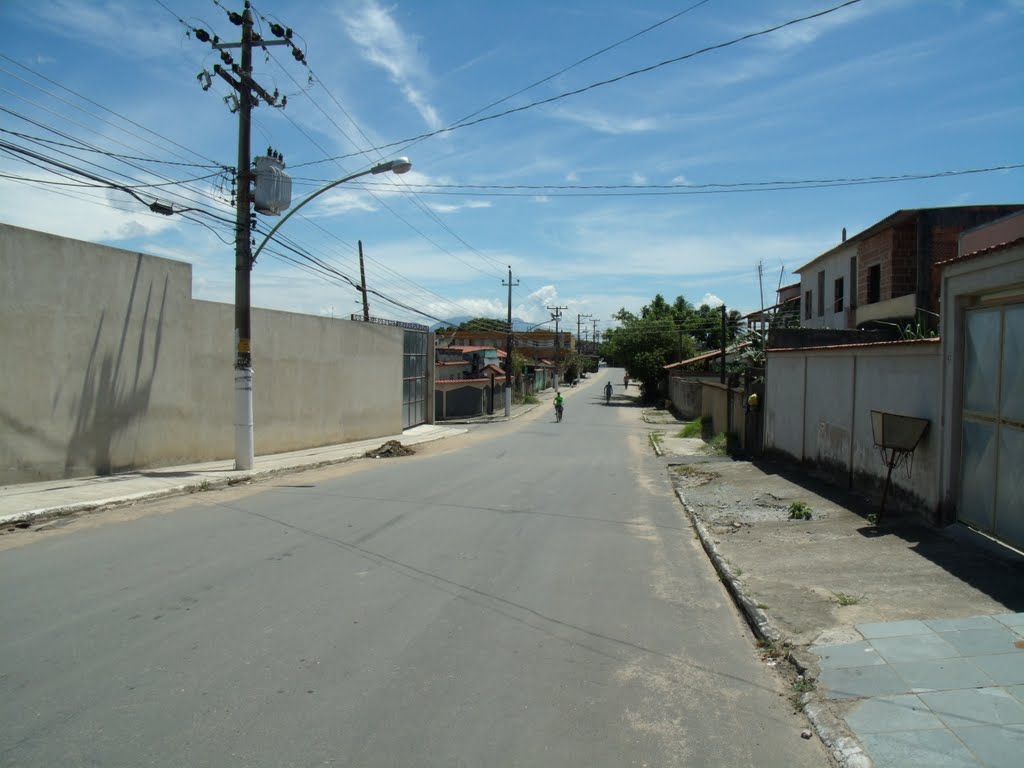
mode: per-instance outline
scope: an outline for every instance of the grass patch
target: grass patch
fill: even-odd
[[[707,440],[707,448],[708,452],[717,455],[727,455],[728,438],[724,432],[716,435]]]
[[[840,592],[832,592],[833,598],[836,603],[841,606],[846,606],[855,605],[859,603],[863,600],[864,596],[856,596],[851,594]]]
[[[770,607],[765,603],[757,602],[756,607],[762,610],[766,610]]]
[[[697,438],[701,437],[703,428],[700,421],[696,420],[685,424],[676,435],[676,437],[683,438]]]
[[[791,684],[791,688],[794,693],[801,694],[813,690],[815,687],[815,681],[806,677],[803,675],[798,675]]]
[[[810,520],[812,517],[812,511],[809,505],[802,501],[794,501],[789,505],[788,512],[788,516],[790,520]]]
[[[536,404],[540,402],[537,396],[533,394],[528,394],[524,396],[523,401],[526,404]]]

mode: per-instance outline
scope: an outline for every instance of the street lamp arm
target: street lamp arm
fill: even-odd
[[[411,169],[411,162],[406,158],[402,157],[378,165],[371,168],[342,178],[330,183],[309,195],[291,209],[286,215],[281,218],[267,234],[251,256],[251,262],[255,262],[260,253],[273,237],[280,227],[294,214],[317,197],[341,184],[366,175],[383,173],[390,171],[400,175]]]

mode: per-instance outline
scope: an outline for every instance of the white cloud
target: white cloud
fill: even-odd
[[[634,172],[631,176],[631,184],[638,186],[644,185],[648,182],[645,176],[639,173]]]
[[[550,202],[550,197],[546,195],[537,195],[532,198],[535,203],[545,204]]]
[[[74,0],[50,0],[49,2],[26,5],[36,17],[37,22],[46,25],[47,31],[93,44],[126,57],[151,59],[166,56],[169,51],[176,49],[185,32],[184,28],[166,16],[168,23],[158,16],[160,23],[153,23],[158,10],[136,3],[117,2],[113,0],[91,4]],[[36,63],[51,63],[55,60],[40,55]],[[129,30],[145,30],[145,34],[128,33]]]
[[[713,293],[706,292],[698,303],[698,306],[705,305],[712,307],[719,307],[725,303],[722,299]]]
[[[488,208],[492,207],[492,203],[488,201],[479,201],[471,200],[463,203],[428,203],[427,205],[433,210],[439,213],[452,213],[467,209],[473,209]]]
[[[691,183],[687,177],[683,175],[677,175],[671,179],[670,183],[674,184],[687,185]]]
[[[580,178],[579,174],[575,171],[571,171],[565,176],[565,180],[570,183],[575,183],[579,182]],[[1021,1],[1024,2],[1024,0]]]
[[[558,107],[548,111],[555,117],[582,125],[596,132],[615,135],[649,132],[659,129],[659,122],[653,118],[625,117],[603,113],[593,110]]]
[[[424,91],[424,75],[428,70],[426,62],[419,53],[416,40],[405,33],[391,15],[391,11],[381,6],[374,0],[368,0],[356,12],[344,14],[343,19],[349,37],[362,51],[366,59],[386,71],[395,85],[400,89],[406,99],[419,113],[431,130],[442,128],[442,122],[437,110],[430,102]]]

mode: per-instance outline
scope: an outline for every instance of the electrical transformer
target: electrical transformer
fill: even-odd
[[[280,156],[257,156],[255,160],[255,176],[254,205],[256,212],[268,215],[279,215],[290,206],[292,181],[290,177],[284,170],[284,163]]]

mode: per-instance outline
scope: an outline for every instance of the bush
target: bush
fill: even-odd
[[[802,519],[807,520],[811,519],[812,515],[812,511],[809,505],[801,501],[793,501],[789,507],[789,520],[798,520]]]
[[[691,422],[686,423],[677,434],[677,437],[686,438],[694,438],[701,437],[704,428],[699,419]]]

